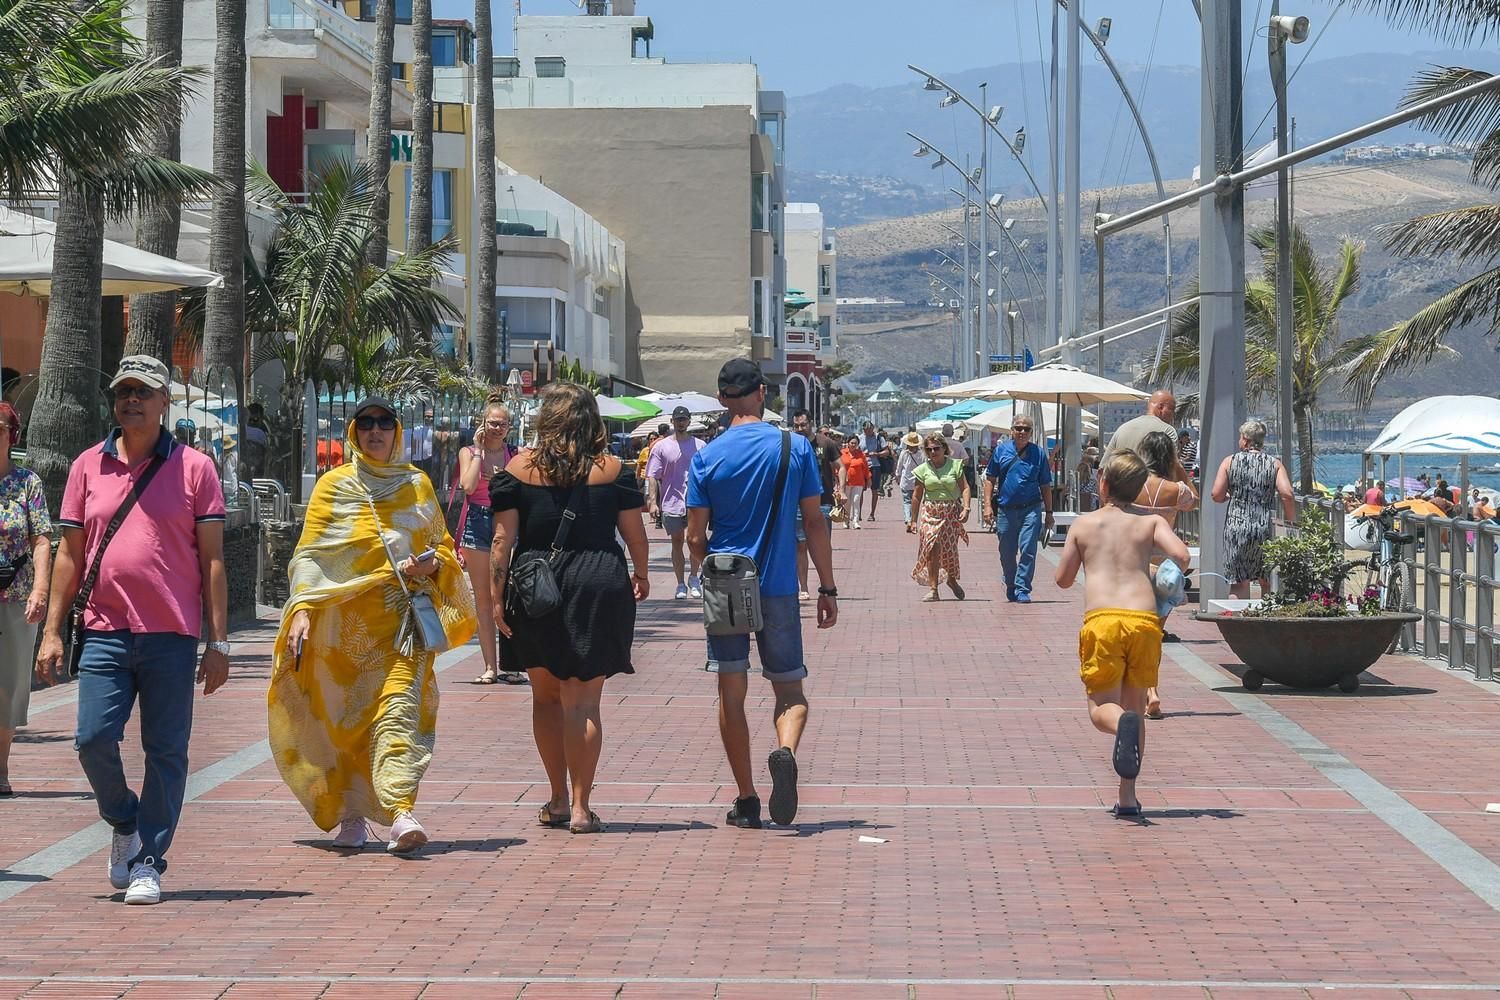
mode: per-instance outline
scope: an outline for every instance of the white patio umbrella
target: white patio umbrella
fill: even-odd
[[[657,417],[646,420],[635,427],[631,432],[632,436],[644,436],[656,430],[664,421],[662,417]],[[693,419],[687,427],[686,432],[691,434],[707,429],[708,424],[698,419]]]
[[[992,378],[1005,379],[1003,393],[1010,398],[1077,406],[1106,402],[1122,402],[1149,398],[1149,393],[1090,373],[1069,365],[1053,364],[1023,372],[1002,373]]]
[[[782,415],[768,408],[763,411],[762,420],[775,425],[780,425],[784,423],[784,419]]]
[[[1396,455],[1398,459],[1398,478],[1404,478],[1404,455],[1436,455],[1458,458],[1461,490],[1467,498],[1470,460],[1473,456],[1500,456],[1500,398],[1472,395],[1445,395],[1428,398],[1410,405],[1394,417],[1365,451],[1367,457]]]
[[[660,406],[664,413],[669,413],[678,406],[684,406],[694,415],[722,412],[726,408],[717,399],[695,392],[668,394],[656,392],[638,397],[652,402]]]
[[[968,398],[999,398],[1004,396],[1004,387],[1009,379],[1018,372],[1002,372],[935,389],[927,390],[924,394],[931,397],[956,400]]]
[[[1044,426],[1058,427],[1061,416],[1061,407],[1054,403],[1034,403],[1027,405],[1017,403],[1010,406],[1001,405],[962,422],[973,431],[1008,431],[1018,408],[1035,419],[1039,416]],[[1097,415],[1084,409],[1081,414],[1085,432],[1098,433]]]
[[[49,296],[56,224],[8,208],[0,207],[0,292]],[[101,295],[109,296],[161,291],[190,287],[221,287],[224,279],[217,273],[109,240],[104,240]]]
[[[639,416],[639,411],[624,404],[617,402],[609,396],[598,395],[596,399],[601,417],[605,419],[614,419],[627,418]]]

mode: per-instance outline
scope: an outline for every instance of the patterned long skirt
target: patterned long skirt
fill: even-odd
[[[917,560],[911,574],[913,580],[924,586],[931,586],[931,571],[936,566],[938,573],[938,583],[960,580],[958,542],[968,544],[969,539],[964,526],[968,511],[960,500],[944,501],[923,501],[918,522],[918,549]]]

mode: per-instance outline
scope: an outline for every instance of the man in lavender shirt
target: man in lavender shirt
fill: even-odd
[[[692,415],[685,406],[677,406],[672,413],[672,436],[659,440],[652,450],[648,461],[646,488],[648,511],[652,516],[660,516],[671,541],[671,559],[677,582],[675,599],[701,598],[700,561],[692,557],[691,571],[684,580],[686,565],[685,535],[687,524],[686,494],[688,474],[693,457],[702,444],[688,432]]]

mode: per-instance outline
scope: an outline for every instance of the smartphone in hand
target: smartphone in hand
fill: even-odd
[[[425,562],[435,557],[437,550],[434,548],[430,548],[414,557],[417,562]]]

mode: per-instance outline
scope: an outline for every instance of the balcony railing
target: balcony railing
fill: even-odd
[[[559,228],[556,218],[544,210],[498,209],[497,214],[497,235],[508,236],[559,237]]]
[[[339,9],[311,0],[267,0],[267,26],[273,29],[309,31],[323,30],[357,51],[366,59],[373,59],[374,53],[373,47],[361,36],[353,20]]]

